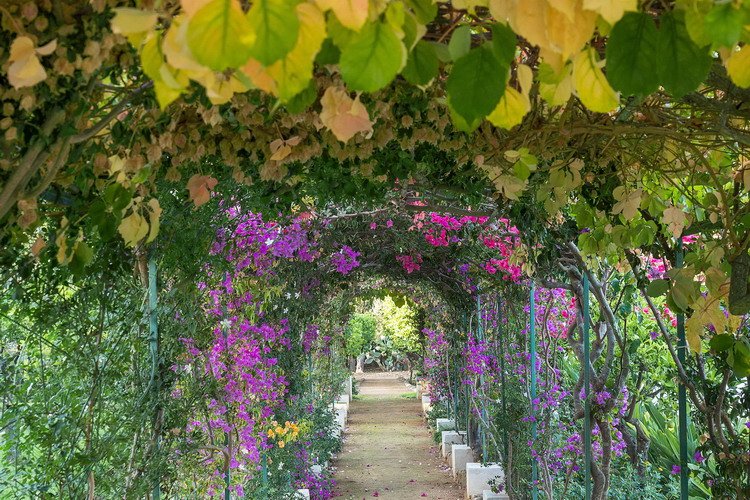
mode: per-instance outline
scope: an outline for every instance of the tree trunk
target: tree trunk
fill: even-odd
[[[364,372],[364,368],[365,354],[361,354],[357,356],[356,361],[356,372],[358,373],[362,373]]]

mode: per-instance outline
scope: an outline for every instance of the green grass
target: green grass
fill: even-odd
[[[417,398],[417,394],[414,392],[408,392],[406,393],[402,393],[400,396],[400,398],[407,399],[415,399]]]

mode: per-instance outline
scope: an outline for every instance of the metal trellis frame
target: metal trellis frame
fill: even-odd
[[[689,483],[688,470],[687,425],[687,401],[686,388],[684,384],[680,383],[678,387],[678,427],[679,447],[680,469],[680,500],[688,500],[688,487]],[[681,365],[685,366],[687,348],[685,332],[685,320],[684,313],[680,312],[677,316],[678,353],[678,359]],[[676,267],[682,267],[683,263],[683,255],[682,242],[680,238],[678,242],[676,256]]]
[[[536,332],[535,323],[536,319],[535,302],[535,285],[532,280],[530,288],[529,301],[529,331],[530,353],[530,391],[532,419],[531,424],[532,446],[536,446],[537,434],[536,410],[534,402],[537,398],[536,350]],[[532,455],[532,499],[537,500],[538,496],[538,465],[536,460]]]
[[[590,319],[589,280],[586,272],[584,269],[582,278],[583,292],[583,330],[582,334],[583,348],[582,364],[583,362],[584,392],[585,396],[584,403],[583,439],[584,455],[584,480],[585,500],[590,500],[592,495],[591,472],[592,451],[591,420],[591,407],[590,380],[591,376],[590,355]]]
[[[149,315],[149,326],[150,332],[149,341],[152,360],[151,377],[154,383],[153,385],[155,397],[158,401],[160,386],[158,371],[159,343],[157,305],[158,307],[157,292],[157,264],[152,254],[148,262],[148,293]],[[152,495],[154,500],[159,500],[161,495],[160,484],[160,479],[157,477],[154,481]],[[156,452],[158,453],[160,446],[160,437],[157,432],[155,443]],[[154,425],[157,425],[158,413],[158,404],[156,409]]]

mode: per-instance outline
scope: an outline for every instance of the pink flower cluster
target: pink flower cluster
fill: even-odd
[[[414,256],[406,254],[404,255],[397,255],[395,258],[402,266],[405,271],[410,274],[421,269],[421,265],[423,261],[421,254],[417,253]]]

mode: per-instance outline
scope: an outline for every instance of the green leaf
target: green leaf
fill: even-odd
[[[80,241],[76,246],[75,252],[69,264],[69,266],[74,274],[79,275],[83,273],[84,269],[91,261],[93,257],[93,251],[89,245],[85,241]]]
[[[315,102],[317,98],[317,88],[315,84],[315,80],[312,78],[307,87],[301,92],[292,97],[285,105],[290,114],[294,115],[302,112],[305,110]]]
[[[656,90],[659,83],[658,75],[655,65],[657,54],[658,32],[655,24],[648,13],[626,13],[621,20],[617,22],[610,33],[606,49],[606,60],[607,78],[613,87],[627,95],[646,95]]]
[[[669,281],[664,279],[656,279],[648,284],[646,292],[649,297],[658,297],[664,295],[668,291],[669,287]]]
[[[507,24],[496,23],[492,27],[492,44],[495,54],[500,61],[509,63],[515,58],[517,39],[516,35]]]
[[[733,2],[714,5],[712,9],[706,15],[704,21],[704,27],[706,35],[716,44],[727,47],[733,47],[738,41],[742,33],[743,26],[746,22],[744,11],[735,7]]]
[[[415,85],[426,85],[437,76],[439,65],[438,58],[433,44],[425,41],[419,41],[410,54],[402,74],[406,80]]]
[[[500,63],[490,45],[486,44],[471,50],[467,54],[456,61],[446,83],[446,88],[452,108],[470,125],[488,115],[494,109],[504,93],[506,76],[509,69],[508,64]]]
[[[629,343],[628,350],[630,356],[634,356],[636,353],[641,344],[641,340],[639,339],[634,339]]]
[[[674,13],[668,13],[661,16],[658,41],[658,54],[656,65],[659,71],[659,79],[663,87],[675,97],[680,97],[696,89],[707,76],[711,65],[712,59],[707,49],[698,47],[691,39],[686,29],[683,19]]]
[[[469,52],[471,45],[471,30],[469,26],[463,25],[454,30],[448,45],[449,52],[453,61],[457,60],[465,55]]]
[[[516,177],[522,180],[526,180],[529,178],[531,171],[527,165],[524,162],[518,161],[513,166],[514,173]]]
[[[438,12],[437,3],[433,0],[406,0],[407,5],[414,13],[418,21],[422,24],[428,24],[434,19]]]
[[[437,56],[440,62],[446,63],[453,62],[447,45],[442,43],[434,42],[429,42],[434,48]]]
[[[333,64],[337,64],[340,58],[340,49],[336,46],[331,38],[326,38],[323,43],[320,50],[316,56],[315,63],[322,66]]]
[[[248,20],[252,30],[256,36],[255,42],[252,47],[251,56],[259,61],[262,65],[268,66],[285,56],[294,48],[299,34],[299,20],[295,12],[294,5],[290,0],[256,0],[247,15]]]
[[[730,335],[724,334],[719,334],[713,336],[710,341],[709,345],[711,349],[718,352],[728,350],[733,346],[734,342],[734,337]]]
[[[352,39],[351,43],[343,47],[339,64],[342,76],[344,80],[352,90],[371,92],[381,89],[391,82],[405,64],[407,55],[405,47],[390,25],[379,23],[369,23]]]
[[[255,40],[255,35],[250,24],[236,1],[228,0],[212,0],[206,4],[196,13],[191,17],[187,30],[187,40],[189,48],[198,62],[216,71],[222,71],[227,68],[235,68],[243,65],[252,56],[252,47]]]

